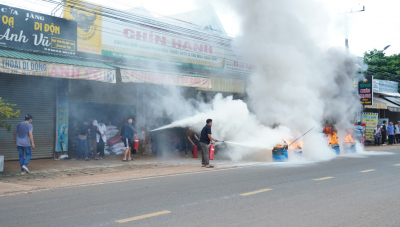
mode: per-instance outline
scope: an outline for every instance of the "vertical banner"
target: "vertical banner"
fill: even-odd
[[[102,50],[102,6],[80,0],[63,0],[68,5],[63,8],[63,15],[65,19],[73,20],[77,22],[77,44],[77,51],[100,55]]]
[[[56,135],[56,152],[63,152],[68,150],[68,98],[66,97],[57,97],[57,115],[56,117],[57,121],[56,126],[57,124]]]
[[[373,86],[372,88],[373,82],[373,77],[371,76],[361,76],[359,77],[358,86],[358,92],[360,96],[360,100],[362,105],[373,105]]]
[[[363,113],[362,123],[365,124],[365,139],[368,140],[374,140],[374,128],[375,130],[378,124],[378,113]]]

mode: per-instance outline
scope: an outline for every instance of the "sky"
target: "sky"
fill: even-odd
[[[329,36],[328,45],[340,47],[344,48],[345,32],[347,26],[350,52],[358,56],[362,56],[365,51],[376,49],[381,50],[388,45],[392,45],[385,51],[385,55],[400,54],[400,0],[320,0],[324,4],[331,18],[330,32]],[[240,21],[238,21],[236,14],[225,5],[229,0],[145,0],[86,0],[88,1],[123,10],[135,7],[142,6],[152,13],[155,17],[170,15],[197,9],[211,2],[213,5],[227,33],[231,36],[240,35]],[[0,0],[1,4],[9,5],[22,8],[28,8],[34,11],[43,13],[50,14],[51,10],[50,4],[46,3],[46,0]],[[366,11],[347,14],[347,19],[345,19],[345,12],[361,10],[364,5]]]

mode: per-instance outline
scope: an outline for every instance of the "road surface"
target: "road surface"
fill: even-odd
[[[0,226],[41,226],[191,226],[322,226],[400,226],[400,155],[395,149],[391,154],[353,157],[339,157],[331,161],[305,164],[269,164],[222,170],[212,170],[205,172],[126,181],[37,191],[0,197]]]

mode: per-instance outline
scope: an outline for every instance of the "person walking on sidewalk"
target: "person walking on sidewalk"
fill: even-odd
[[[209,156],[208,145],[211,144],[209,143],[214,144],[214,142],[218,142],[218,140],[214,139],[211,135],[212,119],[208,119],[206,120],[206,124],[203,128],[201,132],[200,140],[200,144],[202,151],[202,167],[210,168],[214,168],[213,166],[209,164]]]
[[[124,129],[124,133],[122,138],[122,142],[124,143],[126,150],[125,148],[125,152],[124,157],[122,161],[130,161],[134,159],[132,158],[131,157],[131,150],[132,140],[131,142],[132,131],[136,133],[137,133],[141,132],[137,130],[132,126],[133,119],[132,118],[128,118],[128,122],[125,124]],[[143,134],[146,132],[142,131],[142,135]]]
[[[29,170],[27,166],[30,160],[31,156],[31,149],[34,149],[35,147],[33,136],[33,127],[31,123],[33,118],[32,115],[28,114],[26,115],[25,116],[25,121],[20,123],[16,126],[13,134],[14,138],[14,143],[16,144],[19,155],[20,164],[21,168],[21,174],[25,174],[25,170],[29,174]],[[26,158],[24,158],[25,156],[26,154]]]
[[[84,150],[85,160],[85,161],[89,161],[88,145],[87,140],[87,136],[89,132],[88,127],[88,120],[84,120],[80,125],[79,127],[78,144],[78,160],[81,160],[81,155],[82,149]]]

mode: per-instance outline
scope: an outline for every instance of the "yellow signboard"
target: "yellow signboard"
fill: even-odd
[[[68,6],[64,6],[63,13],[64,18],[77,21],[78,26],[77,31],[78,36],[77,39],[77,51],[101,55],[102,37],[102,6],[80,0],[63,0]]]
[[[378,113],[363,113],[363,118],[362,120],[365,125],[365,136],[366,140],[374,140],[374,129],[376,129],[378,121]]]

